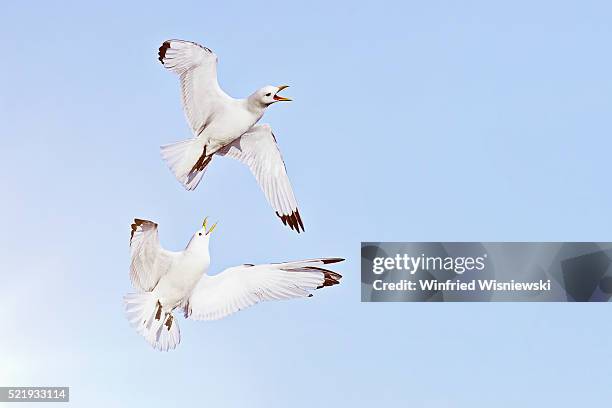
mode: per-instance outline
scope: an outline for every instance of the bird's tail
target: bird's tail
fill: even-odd
[[[165,312],[156,296],[150,292],[143,293],[131,293],[124,296],[124,300],[126,316],[131,325],[135,328],[137,332],[143,336],[151,346],[158,350],[165,351],[176,348],[180,341],[180,330],[178,324],[171,312]]]
[[[199,137],[190,139],[162,146],[160,147],[162,157],[179,182],[188,190],[192,190],[196,188],[200,181],[205,171],[206,167],[212,159],[212,155],[207,155],[205,146]]]

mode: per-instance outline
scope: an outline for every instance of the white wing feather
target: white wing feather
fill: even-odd
[[[286,171],[286,167],[271,128],[268,124],[253,126],[250,130],[234,141],[217,152],[217,154],[233,158],[247,165],[255,177],[265,195],[267,200],[281,220],[299,233],[301,228],[304,232],[304,227],[297,206],[297,202],[289,179]]]
[[[164,249],[160,245],[156,223],[147,220],[135,219],[131,227],[130,250],[131,255],[130,274],[130,278],[134,288],[146,292],[153,290],[161,277],[167,273],[171,266],[175,253]]]
[[[209,122],[213,113],[231,99],[219,86],[217,78],[217,57],[210,49],[193,42],[173,39],[165,41],[159,49],[159,59],[164,67],[178,74],[180,78],[182,95],[183,107],[189,123],[195,135],[199,135]]]
[[[197,320],[214,320],[223,318],[231,314],[262,301],[309,297],[311,291],[326,286],[331,286],[339,283],[341,275],[321,267],[323,265],[342,261],[342,258],[324,258],[275,264],[253,265],[245,265],[229,268],[217,275],[212,276],[204,275],[194,289],[185,308],[185,317]]]

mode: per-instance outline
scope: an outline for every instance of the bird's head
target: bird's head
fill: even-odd
[[[288,87],[288,85],[282,85],[280,86],[266,86],[256,91],[254,95],[257,102],[265,107],[266,107],[276,102],[285,101],[291,101],[291,99],[278,95],[279,92]]]
[[[217,223],[213,224],[208,230],[207,226],[207,222],[208,218],[207,216],[203,221],[202,228],[195,232],[190,241],[187,247],[191,249],[204,249],[208,250],[209,243],[210,237],[217,225]]]

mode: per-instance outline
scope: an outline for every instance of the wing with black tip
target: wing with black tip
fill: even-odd
[[[317,289],[338,284],[341,278],[340,274],[326,269],[326,265],[343,261],[343,258],[322,258],[274,264],[254,265],[248,264],[230,268],[217,275],[212,276],[204,275],[194,289],[184,310],[185,317],[197,320],[217,320],[263,301],[308,297],[312,296],[311,292]]]
[[[287,174],[286,167],[274,136],[269,125],[264,124],[253,126],[250,130],[234,141],[217,152],[219,155],[231,157],[247,165],[255,177],[265,195],[267,200],[283,223],[299,233],[305,229],[301,218],[291,184]]]
[[[130,271],[130,278],[134,288],[146,292],[153,290],[161,277],[167,273],[171,266],[176,253],[163,249],[160,245],[157,228],[157,224],[151,221],[139,219],[135,219],[131,226],[130,247],[131,258]]]

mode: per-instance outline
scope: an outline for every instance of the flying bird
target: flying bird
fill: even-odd
[[[325,265],[340,262],[343,258],[322,258],[260,265],[246,264],[229,268],[216,275],[208,275],[210,263],[209,242],[217,223],[208,229],[206,218],[201,229],[195,232],[183,251],[175,252],[162,248],[159,241],[157,224],[149,220],[135,219],[131,227],[130,245],[131,251],[130,280],[137,293],[130,293],[124,296],[125,312],[130,323],[155,349],[166,351],[176,348],[181,339],[179,327],[174,315],[175,309],[182,309],[185,318],[196,320],[218,320],[262,301],[310,297],[313,290],[338,284],[342,275],[324,268]]]
[[[278,94],[288,85],[263,87],[244,99],[236,99],[228,95],[220,88],[217,78],[217,56],[208,48],[193,42],[181,40],[167,40],[159,47],[159,59],[163,66],[179,75],[184,110],[193,134],[193,138],[160,147],[162,157],[180,183],[189,191],[196,188],[214,155],[231,157],[247,165],[255,177],[270,204],[283,223],[299,233],[304,228],[284,162],[271,127],[266,124],[256,125],[268,107],[276,102],[292,100]]]

